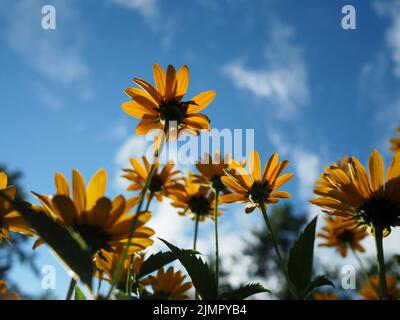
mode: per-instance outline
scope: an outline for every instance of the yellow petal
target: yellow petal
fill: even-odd
[[[3,189],[5,189],[7,185],[8,180],[7,176],[4,172],[0,172],[0,190]]]
[[[179,70],[176,75],[177,82],[177,86],[176,95],[180,98],[186,94],[188,88],[189,82],[189,70],[187,66],[185,65],[179,69]]]
[[[242,194],[229,194],[225,195],[222,195],[220,199],[221,203],[225,203],[242,202],[247,202],[249,201],[247,197]]]
[[[249,158],[249,167],[250,173],[254,180],[256,181],[260,181],[261,175],[261,164],[259,156],[259,155],[255,150],[251,152]]]
[[[129,115],[136,118],[142,118],[147,115],[152,116],[158,115],[155,113],[157,112],[152,111],[148,108],[143,105],[142,105],[135,101],[127,101],[129,102],[124,102],[121,106],[122,109]]]
[[[106,191],[107,179],[107,174],[105,170],[104,169],[100,169],[92,178],[89,183],[87,190],[87,195],[86,210],[91,210],[96,203],[98,199],[104,197]]]
[[[378,151],[374,150],[369,159],[369,171],[370,175],[371,185],[373,191],[376,191],[383,187],[384,167],[383,159],[382,158]]]
[[[74,204],[70,198],[64,195],[56,195],[52,200],[53,208],[55,212],[54,213],[59,216],[66,225],[71,225],[74,219],[77,215],[77,212]]]
[[[197,95],[190,100],[196,104],[193,104],[189,105],[188,109],[188,113],[195,113],[199,112],[205,108],[212,102],[216,95],[215,91],[209,90],[211,91],[206,91]]]
[[[153,67],[153,73],[156,87],[157,91],[162,95],[160,96],[165,96],[166,77],[164,69],[158,64],[154,64]]]
[[[60,173],[56,173],[55,178],[55,185],[57,189],[57,193],[58,195],[62,195],[69,196],[69,185],[67,179]]]
[[[274,153],[269,159],[265,166],[264,170],[263,175],[262,181],[264,182],[270,179],[271,175],[273,171],[277,165],[279,160],[279,156],[278,153]]]
[[[176,91],[177,90],[176,73],[174,67],[171,65],[169,65],[167,69],[166,82],[165,96],[167,100],[169,100],[175,97]]]
[[[84,211],[86,204],[86,192],[85,183],[83,178],[79,171],[74,169],[73,171],[72,178],[72,182],[73,198],[76,208],[79,213],[83,211]]]

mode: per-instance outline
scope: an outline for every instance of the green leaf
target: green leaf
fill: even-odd
[[[309,223],[294,244],[290,251],[287,266],[287,271],[289,279],[294,286],[297,293],[303,299],[311,280],[313,263],[315,232],[317,217]]]
[[[239,287],[239,288],[229,292],[221,294],[221,298],[229,300],[243,300],[253,295],[260,293],[266,292],[270,292],[269,290],[265,288],[259,283],[252,283]]]
[[[317,276],[316,278],[309,283],[309,285],[306,290],[304,298],[307,298],[308,295],[311,294],[313,290],[322,286],[329,285],[333,287],[333,288],[335,287],[333,283],[327,278],[324,276]]]
[[[119,292],[115,294],[116,301],[117,300],[135,300],[132,297],[122,292]]]
[[[59,225],[45,214],[44,212],[37,212],[30,208],[26,203],[14,201],[5,195],[0,190],[0,196],[1,196],[11,203],[15,210],[17,210],[37,233],[49,246],[56,255],[74,274],[74,278],[78,281],[80,279],[90,290],[92,287],[93,264],[91,255],[89,251],[81,246],[74,238],[69,231]]]
[[[158,270],[164,266],[176,260],[177,258],[174,253],[170,251],[166,252],[160,252],[150,255],[143,263],[140,269],[139,273],[138,278],[141,278]],[[190,253],[196,253],[195,251],[191,250],[184,250]]]
[[[77,300],[87,300],[85,295],[84,294],[78,286],[75,286],[75,294],[74,299]]]
[[[217,299],[217,288],[215,276],[208,266],[207,263],[203,262],[201,258],[195,256],[193,252],[189,252],[176,247],[165,240],[159,239],[166,244],[171,251],[181,263],[185,268],[189,275],[195,288],[200,296],[204,300],[213,300]]]

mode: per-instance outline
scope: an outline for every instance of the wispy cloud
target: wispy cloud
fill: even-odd
[[[293,43],[294,32],[290,26],[280,23],[276,23],[271,30],[270,36],[270,40],[265,50],[265,67],[260,69],[254,69],[247,67],[243,59],[236,60],[225,65],[222,69],[222,73],[231,79],[234,85],[238,88],[247,91],[260,99],[270,102],[279,118],[284,119],[292,118],[299,114],[300,109],[308,103],[309,99],[309,92],[307,74],[307,69],[299,47]]]
[[[158,13],[158,7],[157,0],[111,0],[114,4],[120,5],[126,8],[137,12],[146,18],[154,18]]]
[[[79,28],[79,20],[75,11],[72,5],[73,1],[57,0],[52,2],[56,9],[56,15],[58,27],[56,30],[43,30],[41,26],[41,7],[43,3],[33,0],[27,0],[26,1],[10,2],[6,1],[2,6],[0,15],[3,19],[4,27],[2,34],[7,45],[13,51],[21,58],[22,62],[30,66],[37,74],[41,76],[43,82],[48,81],[49,83],[64,86],[70,86],[76,89],[82,98],[87,98],[91,97],[89,82],[90,69],[82,54],[84,45],[84,33]],[[40,100],[45,103],[48,98],[50,93],[44,95],[43,90],[36,91]],[[69,26],[63,28],[59,25]],[[56,103],[58,107],[62,103]]]
[[[145,152],[147,144],[145,138],[142,136],[133,136],[126,139],[122,144],[116,151],[114,158],[114,162],[116,166],[116,172],[115,176],[114,185],[115,189],[119,192],[125,191],[128,185],[129,184],[127,180],[122,178],[121,175],[122,174],[121,169],[130,167],[130,163],[129,160],[131,157],[140,158]]]

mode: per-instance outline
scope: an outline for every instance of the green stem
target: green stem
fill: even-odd
[[[216,281],[217,291],[217,295],[218,297],[219,277],[219,251],[218,232],[218,201],[219,191],[215,189],[215,196],[214,213],[214,217],[215,237],[215,271]]]
[[[103,278],[103,271],[99,271],[99,277],[97,290],[96,295],[96,297],[99,297],[100,292],[101,288],[101,286]]]
[[[195,225],[194,232],[193,249],[194,250],[196,250],[197,242],[198,233],[199,219],[199,215],[196,215]]]
[[[126,284],[126,294],[130,294],[132,290],[132,284],[131,282],[133,270],[133,256],[131,256],[130,262],[127,275]],[[152,198],[153,198],[154,193],[151,191],[146,205],[145,212],[148,212]]]
[[[377,254],[377,266],[379,275],[380,283],[380,289],[381,295],[380,295],[383,300],[387,300],[388,298],[387,290],[386,275],[383,246],[383,229],[380,227],[375,226],[374,228],[374,232],[375,242]]]
[[[74,278],[71,278],[70,284],[67,292],[66,299],[67,300],[71,300],[72,296],[73,293],[77,282],[76,281]]]
[[[292,294],[295,298],[296,299],[298,299],[298,297],[289,278],[285,264],[277,244],[276,238],[269,220],[267,215],[266,208],[264,203],[259,203],[263,216],[270,234],[273,245],[282,271],[283,272],[288,286]]]
[[[140,214],[142,213],[142,209],[143,203],[150,185],[152,178],[156,169],[157,160],[158,161],[165,143],[167,134],[169,130],[169,125],[167,121],[164,126],[163,134],[161,143],[159,149],[155,151],[153,161],[151,166],[144,186],[141,194],[141,198],[137,208],[136,214],[133,220],[128,233],[128,241],[124,248],[121,258],[118,263],[115,271],[113,277],[112,284],[107,295],[107,299],[110,298],[115,287],[119,282],[121,278],[124,265],[125,261],[128,256],[129,248],[132,243],[132,238],[136,228]]]
[[[194,231],[193,250],[194,251],[196,250],[197,240],[198,233],[199,219],[199,215],[196,214],[195,226]],[[198,295],[197,290],[195,290],[195,300],[199,300],[199,296]]]

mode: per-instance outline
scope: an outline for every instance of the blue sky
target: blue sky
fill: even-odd
[[[287,186],[293,195],[293,202],[302,210],[308,210],[307,200],[311,198],[313,182],[325,165],[346,154],[360,157],[364,162],[375,147],[389,160],[388,139],[399,124],[400,106],[400,6],[393,1],[295,1],[195,0],[191,1],[127,0],[49,1],[30,0],[4,1],[0,3],[0,80],[3,141],[0,161],[24,172],[24,184],[28,190],[51,194],[54,190],[53,181],[54,173],[59,171],[69,176],[72,168],[77,168],[88,178],[102,166],[109,172],[109,196],[122,192],[117,178],[129,155],[139,155],[144,142],[133,135],[137,121],[122,113],[119,105],[127,99],[122,90],[132,85],[131,78],[136,77],[152,80],[152,64],[189,65],[191,76],[189,96],[208,89],[217,90],[217,98],[205,111],[215,128],[255,129],[255,147],[264,162],[275,150],[291,161],[290,169],[297,175]],[[155,208],[155,229],[169,240],[184,243],[191,231],[191,222],[177,222],[171,228],[168,218],[176,215],[166,203]],[[225,223],[227,244],[240,240],[248,230],[237,227],[246,219],[248,229],[259,217],[244,217],[242,208],[235,208],[231,219]],[[341,29],[341,6],[351,3],[357,10],[357,30]],[[41,27],[41,7],[47,4],[55,5],[57,15],[57,29],[45,31]],[[22,267],[16,266],[14,274],[29,292],[38,292],[41,279],[36,279]],[[60,268],[56,294],[62,295],[67,285],[67,278]],[[39,249],[40,265],[55,263],[45,247]]]

